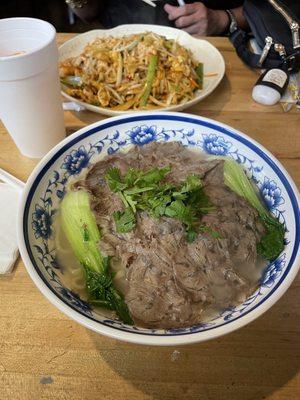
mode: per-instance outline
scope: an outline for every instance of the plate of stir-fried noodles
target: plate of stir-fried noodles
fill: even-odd
[[[195,38],[183,31],[173,28],[150,25],[124,25],[108,30],[93,30],[77,36],[63,44],[59,50],[59,70],[62,89],[62,93],[67,99],[77,102],[89,110],[108,115],[116,115],[128,112],[163,109],[164,110],[182,110],[191,106],[203,99],[215,89],[223,77],[225,70],[224,60],[218,50],[206,40]]]

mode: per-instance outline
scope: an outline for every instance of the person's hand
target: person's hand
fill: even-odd
[[[193,35],[216,35],[224,32],[229,24],[229,18],[225,10],[214,10],[207,8],[202,2],[196,2],[191,4],[187,4],[184,6],[178,7],[167,4],[163,7],[168,14],[169,20],[175,21],[175,26]]]

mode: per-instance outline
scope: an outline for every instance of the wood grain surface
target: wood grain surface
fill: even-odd
[[[234,333],[203,344],[170,348],[157,348],[127,344],[98,335],[78,325],[60,312],[46,300],[31,281],[20,259],[12,276],[0,277],[0,400],[48,400],[52,399],[89,400],[97,399],[106,400],[171,400],[175,399],[224,400],[300,400],[300,280],[298,276],[288,291],[274,307],[256,321]],[[227,38],[208,38],[222,52],[226,63],[226,76],[215,92],[202,102],[192,108],[188,112],[216,119],[239,129],[265,146],[282,162],[299,187],[300,181],[300,112],[295,109],[288,113],[283,112],[281,106],[264,107],[254,103],[251,98],[251,91],[257,75],[241,63]],[[0,166],[25,181],[37,162],[20,155],[4,127],[0,125]],[[75,113],[65,112],[65,120],[69,134],[81,127],[104,117],[88,112]],[[72,34],[58,34],[59,44],[70,38]]]

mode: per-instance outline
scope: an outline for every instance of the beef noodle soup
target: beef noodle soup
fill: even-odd
[[[230,188],[225,179],[226,161],[222,159],[209,159],[200,153],[192,151],[176,142],[164,143],[153,143],[140,147],[136,146],[126,153],[118,153],[106,157],[92,166],[84,177],[71,186],[63,201],[55,223],[57,257],[62,268],[66,285],[96,307],[104,307],[126,323],[133,323],[139,326],[165,329],[195,325],[211,318],[222,310],[245,301],[256,289],[266,263],[265,246],[270,229],[262,215],[263,205],[257,209],[245,198]],[[84,208],[83,203],[87,199],[88,217],[78,216]],[[258,196],[241,169],[253,196]],[[75,238],[76,227],[71,229],[71,222],[77,225],[80,238]],[[279,222],[268,215],[269,220],[280,226]]]

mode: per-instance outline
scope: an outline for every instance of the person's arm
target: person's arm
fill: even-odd
[[[100,4],[104,1],[98,0],[88,0],[84,1],[80,0],[68,0],[70,1],[66,1],[66,2],[71,8],[74,13],[81,19],[88,22],[92,21],[96,18],[98,14],[100,9]],[[81,7],[78,7],[78,4],[81,4]]]
[[[207,8],[203,3],[196,2],[180,7],[172,6],[168,4],[165,5],[165,10],[168,14],[170,20],[175,22],[175,26],[193,35],[216,35],[223,34],[228,28],[230,23],[228,13],[224,10],[215,10]],[[238,22],[238,26],[244,29],[248,28],[247,22],[243,14],[243,6],[231,10],[234,14]]]

